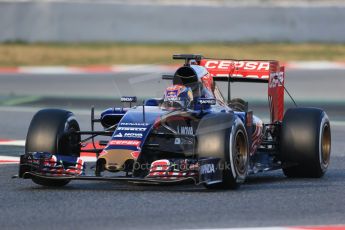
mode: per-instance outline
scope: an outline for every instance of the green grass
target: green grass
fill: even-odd
[[[172,54],[179,53],[191,53],[202,54],[208,57],[246,59],[274,59],[282,61],[313,60],[345,61],[345,44],[304,43],[299,44],[287,43],[206,43],[185,44],[165,43],[156,44],[118,43],[95,43],[91,44],[87,43],[78,44],[50,43],[35,43],[29,44],[17,42],[18,43],[4,43],[0,44],[0,66],[26,66],[41,65],[45,66],[52,65],[75,65],[79,66],[92,65],[134,64],[175,64],[171,59]]]

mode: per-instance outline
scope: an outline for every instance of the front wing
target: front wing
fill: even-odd
[[[69,157],[58,155],[53,155],[48,153],[36,152],[35,153],[25,154],[21,156],[19,170],[19,174],[17,177],[25,179],[35,178],[48,179],[53,181],[70,180],[108,181],[119,182],[123,182],[137,184],[168,185],[174,185],[193,184],[197,185],[203,183],[208,184],[219,183],[222,179],[222,173],[220,165],[219,166],[220,159],[216,158],[206,158],[200,159],[196,162],[199,166],[197,170],[193,168],[193,173],[185,173],[183,177],[173,176],[177,172],[165,171],[154,171],[154,177],[149,175],[145,177],[117,176],[108,176],[109,172],[106,176],[97,176],[87,173],[86,167],[86,163],[81,161],[79,157]],[[181,176],[184,173],[180,172]]]

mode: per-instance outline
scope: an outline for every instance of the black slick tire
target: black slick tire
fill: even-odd
[[[327,115],[323,110],[315,108],[296,108],[287,110],[283,119],[280,138],[281,136],[280,151],[283,164],[282,168],[285,175],[289,177],[321,178],[326,172],[330,161],[331,147],[331,134],[330,123]]]
[[[67,135],[72,131],[79,131],[80,129],[78,123],[72,112],[58,109],[45,109],[37,112],[34,116],[30,124],[26,139],[25,151],[26,153],[33,152],[47,152],[53,154],[58,154],[70,156],[80,156],[80,136],[72,135]],[[45,186],[63,186],[69,183],[71,180],[54,180],[32,176],[32,180],[37,184]]]
[[[220,136],[218,137],[224,139],[224,149],[220,149],[219,152],[222,152],[221,160],[223,171],[222,182],[213,184],[205,184],[205,187],[209,189],[219,189],[226,190],[230,189],[233,190],[239,188],[240,186],[245,180],[248,173],[249,163],[249,154],[248,137],[243,122],[237,117],[233,122],[231,126],[222,133],[226,135]]]

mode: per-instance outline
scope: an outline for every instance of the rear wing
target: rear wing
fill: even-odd
[[[279,68],[279,61],[272,61],[238,60],[225,60],[205,59],[201,59],[199,65],[204,66],[212,76],[213,76],[214,80],[223,81],[230,81],[253,82],[269,82],[269,77],[271,73],[276,72]]]
[[[242,82],[249,82],[268,83],[268,98],[270,110],[271,122],[273,123],[282,121],[284,113],[284,86],[285,70],[284,66],[280,66],[278,61],[244,60],[225,60],[207,59],[201,58],[198,62],[199,65],[205,67],[208,71],[215,81]]]
[[[284,93],[285,71],[285,67],[280,65],[278,61],[272,60],[244,60],[222,59],[217,59],[205,58],[201,55],[189,54],[179,54],[173,55],[173,59],[180,59],[185,60],[185,66],[196,64],[206,68],[214,81],[239,82],[250,82],[267,83],[268,87],[268,100],[270,109],[271,123],[282,122],[284,113]],[[163,79],[170,79],[170,76],[163,76]],[[228,91],[230,92],[230,83]]]

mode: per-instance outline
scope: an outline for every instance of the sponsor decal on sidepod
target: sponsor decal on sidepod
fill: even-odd
[[[204,164],[206,165],[201,165],[200,168],[200,174],[204,175],[205,174],[215,173],[215,168],[214,164]]]
[[[139,147],[141,143],[141,141],[137,140],[111,140],[110,143],[110,145],[114,145],[127,146],[132,146]]]
[[[117,130],[126,131],[139,131],[143,132],[146,131],[147,128],[143,127],[118,127]]]
[[[180,134],[191,135],[193,135],[193,127],[187,126],[178,126],[177,128],[177,132]]]
[[[131,138],[142,138],[143,136],[143,134],[141,133],[126,133],[125,132],[124,137]]]

